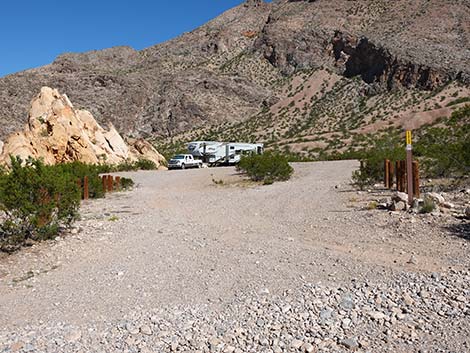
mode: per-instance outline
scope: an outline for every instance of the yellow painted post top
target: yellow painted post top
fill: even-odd
[[[412,132],[409,130],[407,130],[406,133],[406,143],[407,145],[411,145],[412,143]]]

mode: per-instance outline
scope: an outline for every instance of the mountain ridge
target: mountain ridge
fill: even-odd
[[[138,51],[126,46],[77,54],[61,54],[49,65],[0,78],[0,116],[5,123],[0,129],[0,139],[19,128],[25,120],[27,104],[40,86],[53,86],[68,94],[78,107],[87,107],[101,124],[109,120],[122,132],[131,136],[161,139],[175,138],[195,129],[236,124],[252,119],[289,98],[289,86],[307,73],[313,81],[327,71],[327,76],[337,75],[343,83],[355,92],[351,101],[343,97],[345,104],[351,104],[351,110],[359,110],[359,101],[392,92],[409,93],[437,92],[453,82],[463,87],[455,98],[466,97],[470,79],[469,52],[470,25],[464,19],[470,17],[470,5],[464,1],[397,1],[392,4],[388,1],[304,0],[281,0],[265,3],[261,0],[250,0],[226,12],[202,26],[166,42]],[[308,114],[289,108],[288,118],[304,127],[311,112],[333,87],[327,82],[322,94],[317,91],[314,99],[308,103]],[[351,117],[344,112],[335,116],[339,123]],[[306,84],[298,93],[309,90]],[[304,93],[312,100],[313,92]],[[260,134],[251,137],[261,138]]]

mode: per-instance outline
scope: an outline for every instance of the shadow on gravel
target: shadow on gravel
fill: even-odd
[[[446,226],[445,229],[451,233],[453,235],[459,237],[468,241],[470,241],[470,222],[466,221],[463,222],[463,223],[451,225],[452,226]]]

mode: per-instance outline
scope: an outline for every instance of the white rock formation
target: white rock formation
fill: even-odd
[[[66,95],[62,95],[55,89],[43,87],[40,93],[32,101],[27,124],[23,131],[12,134],[4,143],[0,152],[0,164],[6,165],[10,164],[10,155],[18,156],[25,160],[27,157],[42,158],[46,164],[52,164],[75,161],[80,161],[92,164],[103,162],[111,164],[117,164],[126,160],[135,161],[141,158],[152,160],[159,168],[165,159],[151,144],[144,140],[129,140],[128,144],[120,135],[111,123],[106,131],[98,124],[89,111],[75,109]]]

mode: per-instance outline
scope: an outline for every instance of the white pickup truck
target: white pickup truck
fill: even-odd
[[[168,169],[177,169],[196,168],[200,168],[203,166],[203,162],[201,160],[195,159],[192,155],[188,154],[179,154],[170,159],[168,163]]]

